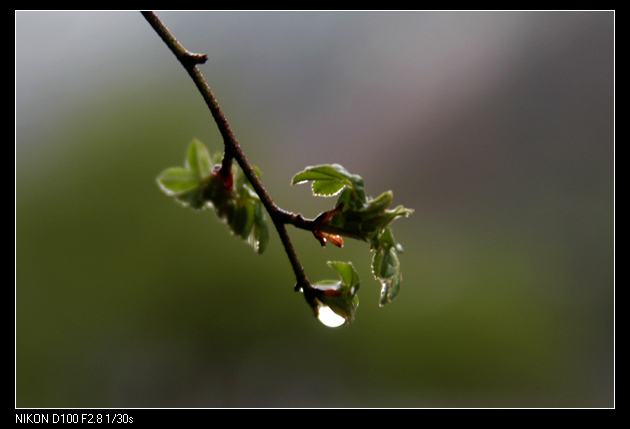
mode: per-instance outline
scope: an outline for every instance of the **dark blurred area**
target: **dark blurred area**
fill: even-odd
[[[372,278],[368,245],[347,240],[343,249],[321,248],[311,234],[289,227],[290,235],[311,281],[337,277],[325,261],[352,261],[361,277],[360,304],[354,324],[330,330],[319,323],[294,287],[293,273],[276,234],[262,256],[233,236],[211,211],[197,212],[182,208],[160,192],[154,178],[167,166],[182,165],[187,144],[197,137],[213,151],[222,151],[222,140],[202,99],[181,65],[138,12],[16,12],[16,233],[16,407],[614,407],[614,12],[157,12],[186,49],[209,54],[209,62],[200,67],[250,161],[262,170],[262,181],[280,207],[312,217],[332,206],[334,199],[314,198],[307,186],[290,186],[291,177],[308,165],[336,162],[364,178],[369,196],[393,189],[394,202],[416,210],[412,217],[394,222],[394,235],[406,250],[401,259],[404,280],[396,301],[378,308],[380,284]]]

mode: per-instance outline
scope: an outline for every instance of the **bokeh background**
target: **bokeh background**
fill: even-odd
[[[362,281],[356,322],[337,330],[324,327],[313,316],[301,295],[293,292],[294,276],[276,233],[262,257],[232,235],[211,211],[193,213],[160,193],[154,178],[166,167],[182,164],[187,144],[197,137],[215,152],[223,146],[209,112],[186,72],[138,12],[16,12],[16,185],[15,387],[17,407],[613,407],[614,399],[614,12],[233,12],[157,13],[187,49],[210,55],[201,68],[249,159],[262,170],[264,184],[280,207],[314,217],[335,201],[311,196],[308,186],[289,186],[291,177],[308,165],[337,162],[364,177],[368,196],[392,189],[395,203],[416,209],[410,218],[396,221],[393,231],[406,250],[401,259],[404,279],[399,297],[385,308],[378,308],[379,286],[370,273],[370,253],[366,244],[347,240],[345,248],[320,247],[310,233],[288,228],[311,281],[337,277],[326,260],[353,260]]]

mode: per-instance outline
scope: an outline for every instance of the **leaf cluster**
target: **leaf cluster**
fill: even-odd
[[[211,155],[205,146],[195,139],[188,147],[184,167],[172,167],[165,170],[157,177],[157,183],[164,193],[172,197],[181,204],[200,211],[208,207],[212,207],[219,218],[226,222],[233,234],[248,242],[260,255],[265,249],[269,239],[269,234],[262,202],[240,169],[233,167],[228,173],[221,171],[221,153]],[[255,170],[259,176],[259,171]]]
[[[325,164],[309,167],[293,176],[292,184],[301,184],[311,180],[313,195],[327,197],[340,195],[334,208],[317,216],[318,229],[313,232],[323,245],[329,236],[347,236],[369,242],[374,253],[372,260],[372,272],[375,278],[380,281],[382,286],[380,302],[381,306],[391,302],[398,293],[402,277],[398,255],[404,249],[395,240],[390,225],[396,218],[409,216],[414,211],[400,205],[392,209],[388,208],[393,200],[393,192],[387,191],[374,198],[366,196],[363,177],[350,173],[339,164]]]

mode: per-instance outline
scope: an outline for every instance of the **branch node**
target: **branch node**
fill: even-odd
[[[193,67],[199,64],[204,64],[208,59],[208,55],[206,54],[202,54],[187,52],[184,58],[183,59],[189,66],[193,66]]]

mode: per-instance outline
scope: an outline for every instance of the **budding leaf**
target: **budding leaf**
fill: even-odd
[[[317,303],[315,308],[316,314],[323,323],[329,326],[338,326],[351,323],[354,319],[356,310],[359,303],[358,297],[356,293],[359,287],[359,277],[351,262],[328,262],[328,264],[338,272],[342,281],[327,280],[318,282],[312,285]],[[327,319],[330,317],[328,309],[337,316],[339,321]]]
[[[358,274],[355,269],[351,262],[337,262],[329,261],[327,264],[337,271],[341,278],[343,283],[352,289],[354,289],[353,293],[355,293],[359,286],[360,281],[359,280]]]
[[[392,198],[392,193],[388,191],[374,200],[368,199],[361,209],[355,209],[343,207],[344,209],[333,215],[328,223],[337,229],[342,231],[351,236],[362,239],[366,241],[370,241],[374,235],[379,233],[398,217],[406,217],[413,213],[413,209],[407,209],[402,206],[399,206],[392,210],[386,209]]]
[[[378,278],[383,279],[394,276],[397,271],[399,271],[400,265],[395,248],[392,247],[388,249],[379,249],[374,255],[372,267],[373,274]]]
[[[259,200],[255,205],[254,220],[254,226],[252,234],[250,234],[248,241],[252,246],[258,254],[262,254],[267,246],[269,239],[269,233],[263,210],[262,204]]]
[[[351,174],[343,167],[338,164],[323,164],[325,165],[312,166],[308,167],[294,176],[292,180],[293,185],[312,181],[312,191],[315,196],[325,196],[327,197],[336,195],[346,187],[352,189],[354,193],[358,194],[360,198],[364,198],[365,194],[363,188],[363,180],[360,176]]]
[[[184,167],[172,167],[165,170],[157,177],[157,183],[162,191],[184,205],[199,210],[208,207],[213,207],[217,216],[226,222],[234,235],[248,242],[259,255],[265,250],[269,237],[268,229],[261,201],[240,169],[233,166],[231,172],[221,172],[221,154],[211,155],[205,146],[196,139],[187,148]],[[259,171],[254,167],[256,174],[260,175]]]
[[[192,174],[196,176],[199,180],[209,174],[213,165],[211,157],[206,147],[202,143],[197,140],[195,140],[188,146],[186,161],[186,167]]]
[[[239,198],[235,200],[235,202],[233,215],[228,218],[228,224],[235,235],[247,240],[254,223],[254,205],[250,200]]]
[[[377,235],[372,242],[372,246],[375,253],[372,260],[372,272],[375,278],[381,282],[382,287],[379,305],[383,306],[390,302],[395,298],[399,291],[402,278],[398,253],[402,253],[402,247],[395,240],[390,228],[386,228],[382,233]]]
[[[177,167],[172,167],[165,170],[156,178],[159,186],[163,192],[170,196],[180,196],[195,190],[198,186],[198,179],[194,174],[185,168]]]
[[[398,254],[402,252],[402,246],[395,241],[390,226],[395,219],[411,215],[414,211],[400,205],[392,209],[388,208],[394,199],[391,191],[384,192],[375,198],[366,197],[363,180],[360,176],[352,174],[338,164],[310,166],[292,178],[292,184],[299,184],[311,180],[314,196],[331,196],[339,193],[337,204],[333,209],[323,212],[316,218],[313,233],[323,246],[333,237],[338,237],[338,242],[343,243],[341,236],[347,236],[369,242],[374,253],[372,260],[372,271],[375,278],[382,284],[380,304],[382,306],[392,301],[398,293],[402,279]]]

